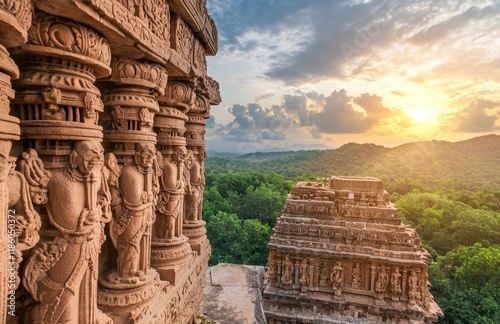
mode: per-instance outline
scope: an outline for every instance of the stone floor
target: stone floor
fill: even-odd
[[[219,264],[216,266],[210,267],[207,272],[207,282],[204,292],[204,298],[197,313],[212,322],[207,323],[234,324],[265,324],[266,322],[262,305],[261,289],[264,272],[264,268],[259,266],[251,266],[232,264]]]

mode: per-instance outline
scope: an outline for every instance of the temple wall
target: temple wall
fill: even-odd
[[[0,205],[0,299],[5,304],[0,309],[0,323],[194,323],[206,281],[205,276],[211,251],[201,213],[204,184],[203,162],[206,157],[205,142],[205,121],[210,115],[210,106],[221,102],[218,83],[207,75],[206,55],[215,55],[217,51],[217,30],[203,0],[0,0]]]

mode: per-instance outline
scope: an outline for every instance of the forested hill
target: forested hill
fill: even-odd
[[[206,166],[207,173],[225,172],[229,170],[236,172],[247,171],[257,171],[280,174],[289,179],[309,177],[328,177],[332,175],[367,176],[373,176],[381,178],[386,184],[388,191],[396,191],[401,194],[415,188],[423,187],[436,189],[443,188],[459,190],[472,190],[497,188],[500,184],[500,135],[487,135],[459,142],[434,141],[413,142],[392,148],[388,148],[373,144],[358,144],[352,143],[346,144],[337,149],[318,151],[312,151],[257,153],[249,154],[234,158],[225,158],[211,157],[206,160]]]

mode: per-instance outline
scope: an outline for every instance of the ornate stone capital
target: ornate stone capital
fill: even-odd
[[[142,60],[136,60],[129,58],[119,57],[113,56],[111,63],[112,73],[109,78],[104,81],[110,81],[116,83],[130,85],[154,90],[157,94],[162,95],[167,83],[167,70],[159,64]]]
[[[72,60],[92,67],[97,78],[109,75],[110,71],[109,65],[111,61],[111,50],[108,41],[96,31],[76,22],[50,15],[40,12],[36,12],[33,18],[33,24],[28,32],[28,43],[22,46],[22,51],[17,50],[13,53],[26,52],[36,55],[46,56]]]

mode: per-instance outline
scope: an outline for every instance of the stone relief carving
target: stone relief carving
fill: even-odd
[[[96,141],[80,141],[75,143],[69,158],[69,166],[64,169],[54,170],[47,187],[52,198],[47,202],[47,211],[50,222],[57,230],[52,241],[42,243],[36,247],[28,260],[24,274],[24,286],[38,303],[32,310],[31,317],[34,321],[55,323],[64,322],[113,323],[105,315],[98,310],[96,300],[98,255],[102,244],[105,239],[103,230],[104,224],[110,221],[111,215],[109,206],[111,198],[103,167],[104,159],[102,146]]]
[[[281,283],[284,285],[291,285],[293,281],[293,264],[290,260],[290,258],[289,254],[285,254],[284,260],[282,262],[282,268]]]
[[[392,299],[396,301],[400,299],[399,298],[402,292],[401,287],[401,274],[399,268],[400,267],[395,267],[392,273],[391,274],[391,279],[390,283],[391,287],[391,291]]]
[[[332,268],[332,272],[330,276],[330,279],[332,283],[332,288],[336,296],[340,296],[342,292],[342,289],[344,277],[344,271],[343,266],[341,261],[336,261],[334,267]]]
[[[379,295],[381,299],[387,288],[388,284],[388,275],[386,269],[384,265],[383,264],[380,268],[378,275],[378,278],[375,284],[375,291],[380,294]]]
[[[421,295],[418,284],[419,284],[419,275],[417,271],[418,270],[412,269],[408,280],[409,294],[409,301],[410,305],[414,305],[419,302],[420,302]]]
[[[3,0],[0,4],[0,9],[8,12],[15,16],[17,20],[23,29],[28,30],[31,25],[33,6],[32,0]]]
[[[155,218],[154,207],[158,190],[158,184],[153,165],[156,158],[156,150],[153,144],[144,144],[138,143],[136,146],[135,163],[126,165],[120,170],[115,156],[111,153],[107,154],[107,167],[112,170],[109,183],[112,196],[113,217],[110,223],[110,236],[114,245],[118,252],[117,273],[110,275],[108,279],[112,282],[135,283],[139,281],[144,281],[149,270],[150,261],[151,231]]]
[[[151,1],[143,0],[115,0],[127,9],[133,15],[146,22],[150,31],[164,41],[169,41],[169,25],[170,17],[168,5],[165,1],[155,0]]]
[[[185,147],[181,146],[176,146],[173,151],[167,153],[163,161],[163,173],[160,178],[160,187],[159,198],[157,206],[157,211],[158,237],[160,240],[173,241],[179,241],[182,235],[183,205],[183,197],[185,188],[184,177],[184,163],[187,153]]]
[[[105,38],[93,30],[80,24],[68,20],[45,14],[41,12],[36,12],[33,18],[33,25],[29,31],[29,42],[30,44],[48,47],[81,55],[100,61],[106,65],[109,65],[111,60],[111,50],[108,43]]]
[[[351,287],[356,289],[360,288],[362,277],[361,278],[360,267],[360,263],[358,262],[356,262],[352,269],[352,276]]]
[[[205,185],[205,179],[203,167],[203,162],[206,157],[205,149],[201,147],[199,149],[193,152],[192,164],[189,169],[189,183],[187,187],[187,193],[185,197],[186,201],[185,216],[185,223],[194,223],[201,221],[202,213],[203,194]]]
[[[300,265],[300,278],[299,280],[300,284],[304,287],[300,290],[305,291],[303,290],[307,291],[307,286],[309,283],[309,266],[307,258],[303,258]]]

